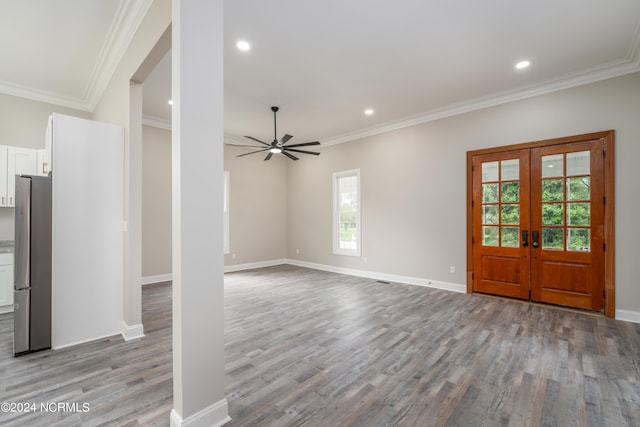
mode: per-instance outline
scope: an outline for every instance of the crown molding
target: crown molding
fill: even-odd
[[[624,59],[563,76],[559,78],[513,90],[473,99],[432,110],[411,117],[377,126],[343,134],[321,140],[320,149],[339,144],[389,132],[416,125],[508,103],[550,93],[601,81],[633,73],[640,72],[640,62],[629,59]],[[247,142],[239,136],[225,134],[225,142],[242,144]],[[640,37],[635,38],[633,55],[640,56]]]
[[[87,85],[81,98],[73,97],[59,93],[44,91],[35,88],[18,85],[8,81],[0,80],[0,92],[7,94],[37,101],[80,110],[92,112],[97,105],[144,17],[154,0],[120,0],[117,10]]]
[[[147,115],[143,115],[142,120],[142,124],[153,127],[171,131],[172,129],[171,121],[161,118]]]
[[[92,112],[95,108],[128,48],[131,41],[154,0],[120,0],[115,16],[92,72],[91,76],[85,89],[83,96]]]
[[[538,84],[528,86],[514,90],[468,100],[464,102],[452,104],[447,107],[431,110],[421,114],[395,122],[389,122],[378,127],[365,129],[328,138],[322,141],[322,145],[326,147],[388,132],[416,125],[491,107],[533,97],[625,75],[640,71],[640,63],[626,59],[591,68]],[[635,45],[636,55],[638,55],[638,38],[636,37]]]
[[[0,92],[5,94],[36,101],[84,111],[91,111],[86,102],[82,99],[68,96],[58,93],[44,91],[25,86],[19,85],[12,82],[0,79]]]
[[[640,20],[629,46],[626,58],[547,81],[542,83],[473,99],[432,110],[397,121],[389,122],[379,126],[357,130],[324,139],[320,148],[347,142],[486,108],[554,92],[625,75],[640,71]],[[82,98],[72,97],[63,94],[39,90],[0,79],[0,93],[89,112],[94,110],[119,64],[153,0],[120,0],[116,13]],[[171,122],[157,117],[143,116],[143,124],[171,131]],[[224,141],[231,143],[247,143],[239,136],[224,134]]]

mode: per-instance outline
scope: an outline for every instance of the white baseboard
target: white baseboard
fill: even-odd
[[[144,336],[144,329],[142,324],[138,324],[130,326],[125,322],[123,320],[123,325],[122,336],[125,341],[129,341],[134,339],[143,338]]]
[[[640,312],[628,310],[616,309],[615,314],[615,316],[616,320],[620,320],[630,322],[636,323],[640,323]]]
[[[314,269],[348,275],[386,281],[427,287],[462,293],[466,293],[466,285],[407,276],[395,275],[383,273],[339,267],[291,259],[281,259],[252,263],[233,265],[224,267],[224,273],[246,270],[285,264],[289,264]],[[635,323],[640,323],[640,312],[634,311],[617,309],[615,319]]]
[[[172,279],[172,275],[173,274],[169,273],[168,274],[164,274],[151,276],[142,277],[141,282],[142,285],[146,285],[151,284],[169,281],[173,280]]]
[[[228,414],[228,405],[226,399],[224,399],[184,419],[173,409],[170,414],[170,427],[216,427],[221,426],[231,421],[231,419]]]
[[[289,260],[283,259],[277,260],[271,260],[259,262],[251,263],[240,264],[227,266],[224,267],[224,272],[226,273],[245,270],[260,268],[269,267],[278,265],[287,264]]]
[[[0,314],[11,313],[14,311],[13,308],[15,306],[11,305],[8,305],[4,306],[0,306]]]
[[[385,281],[428,287],[461,293],[466,293],[466,285],[413,277],[396,275],[362,270],[351,269],[296,260],[290,259],[284,260],[288,264],[309,268],[337,273]]]
[[[55,330],[52,333],[52,350],[59,350],[64,348],[71,347],[95,341],[103,340],[104,339],[118,336],[118,335],[122,336],[121,331],[102,335],[101,336],[93,337],[88,339],[67,343],[59,344],[55,342]]]

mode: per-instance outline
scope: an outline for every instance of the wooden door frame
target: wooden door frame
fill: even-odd
[[[466,282],[468,294],[473,293],[474,256],[472,240],[473,236],[473,211],[472,207],[473,195],[473,176],[472,169],[473,157],[479,155],[542,147],[572,143],[597,139],[603,139],[605,155],[604,162],[604,193],[605,197],[604,218],[605,265],[605,281],[604,285],[605,293],[605,306],[604,313],[606,317],[615,318],[615,200],[614,165],[614,152],[615,130],[605,131],[585,134],[551,139],[477,150],[467,151],[467,275]]]

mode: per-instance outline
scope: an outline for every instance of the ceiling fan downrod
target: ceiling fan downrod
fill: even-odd
[[[280,108],[276,106],[272,106],[271,109],[273,111],[274,115],[274,144],[277,144],[277,126],[276,113],[277,113],[279,109]]]

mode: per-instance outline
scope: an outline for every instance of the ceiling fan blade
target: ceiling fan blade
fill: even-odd
[[[297,157],[293,155],[288,153],[288,152],[283,150],[282,153],[284,155],[295,161],[295,160],[299,160],[298,159]]]
[[[245,138],[247,138],[262,144],[265,145],[269,146],[271,145],[267,143],[256,138],[249,136],[245,136]]]
[[[268,161],[272,156],[273,154],[272,152],[268,152],[270,153],[265,157],[264,161]]]
[[[280,141],[280,142],[282,145],[286,144],[286,142],[290,140],[293,136],[288,134],[285,134]]]
[[[309,142],[296,144],[288,145],[287,148],[297,147],[308,146],[316,145],[320,145],[321,144],[317,141],[313,141],[315,142]]]
[[[269,150],[271,148],[264,148],[266,149],[262,149],[246,153],[238,155],[235,157],[240,157],[252,154]]]
[[[316,155],[316,156],[320,154],[319,152],[306,151],[304,150],[292,149],[288,147],[283,147],[283,150],[291,151],[301,153],[307,154]]]
[[[224,145],[231,146],[242,147],[259,148],[263,148],[260,146],[250,145],[232,144],[227,143]]]

